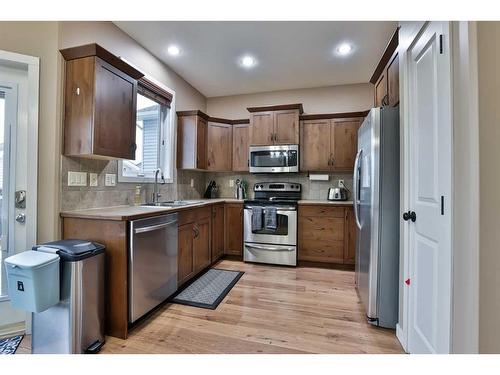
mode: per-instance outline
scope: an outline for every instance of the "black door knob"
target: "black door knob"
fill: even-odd
[[[411,220],[413,222],[417,221],[416,220],[416,213],[413,211],[410,211],[403,213],[403,219],[406,221]]]

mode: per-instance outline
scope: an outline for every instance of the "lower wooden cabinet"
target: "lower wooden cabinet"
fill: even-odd
[[[214,262],[220,258],[224,253],[224,203],[212,205],[212,224],[211,257],[211,261]]]
[[[351,207],[320,205],[299,205],[298,233],[298,257],[299,261],[303,261],[334,264],[354,264],[355,256],[356,231],[354,226],[353,212]]]
[[[224,217],[225,227],[224,254],[242,256],[243,250],[243,203],[229,203],[225,205],[225,219]]]
[[[178,243],[178,284],[181,285],[202,270],[210,265],[211,261],[211,225],[210,210],[208,207],[194,210],[179,212]]]

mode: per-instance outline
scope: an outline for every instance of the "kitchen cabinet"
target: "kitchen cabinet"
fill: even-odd
[[[232,167],[232,152],[233,144],[232,140],[233,136],[233,127],[231,124],[221,123],[209,121],[207,129],[207,169],[211,171],[231,171]]]
[[[243,124],[233,124],[233,137],[232,160],[232,171],[248,171],[249,169],[249,126],[248,122]]]
[[[249,144],[254,146],[261,145],[298,144],[299,144],[299,115],[303,113],[302,104],[290,104],[288,105],[283,105],[260,107],[252,107],[247,109],[250,113],[250,119]]]
[[[66,61],[65,66],[64,144],[64,155],[69,156],[106,159],[135,159],[136,104],[137,96],[137,80],[141,78],[143,74],[120,59],[96,44],[67,48],[60,51]]]
[[[187,211],[181,211],[178,215],[178,280],[179,286],[183,284],[211,264],[211,234],[211,211],[210,207],[204,207]]]
[[[303,116],[304,120],[300,123],[300,147],[301,171],[322,171],[326,172],[345,171],[349,172],[353,170],[355,157],[357,152],[357,132],[367,112],[355,112],[357,113],[336,114],[332,114],[333,118],[322,118],[314,119],[315,116],[322,117],[321,115],[317,115]],[[350,117],[342,118],[343,115],[350,116],[355,115],[361,117]]]
[[[225,206],[225,215],[224,219],[225,225],[224,254],[231,255],[242,256],[243,250],[243,203],[227,203]]]
[[[399,105],[399,62],[398,45],[399,41],[398,30],[396,30],[388,44],[374,72],[370,81],[374,86],[374,102],[376,107],[385,106],[389,106],[393,107]]]
[[[211,253],[211,261],[214,262],[218,260],[224,253],[224,204],[223,203],[219,204],[212,205],[212,230]]]
[[[199,169],[203,170],[207,169],[207,141],[208,132],[207,127],[208,125],[207,116],[200,111],[186,111],[184,112],[177,112],[178,117],[177,132],[177,167],[180,169]]]
[[[355,260],[355,252],[356,232],[353,221],[353,211],[351,206],[334,206],[326,204],[324,205],[299,205],[298,228],[298,241],[299,245],[298,254],[299,261],[311,262],[325,264],[342,264],[353,265]]]

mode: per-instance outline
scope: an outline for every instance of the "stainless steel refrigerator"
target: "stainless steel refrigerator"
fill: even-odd
[[[357,228],[356,263],[356,286],[370,323],[387,328],[395,328],[398,318],[399,248],[399,219],[400,215],[399,174],[399,109],[388,107],[372,108],[358,131],[358,149],[354,169],[353,181],[355,217]]]

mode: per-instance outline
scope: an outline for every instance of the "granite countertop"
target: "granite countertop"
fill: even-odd
[[[349,201],[338,201],[318,200],[301,200],[297,203],[301,204],[306,205],[319,205],[346,206],[351,206],[353,205],[353,201],[347,200]]]
[[[121,221],[132,220],[169,213],[177,212],[194,208],[197,208],[219,203],[243,203],[243,200],[231,198],[220,198],[216,199],[205,199],[187,200],[194,203],[176,207],[174,207],[134,206],[127,205],[108,207],[84,209],[71,211],[65,211],[60,213],[60,217],[71,218],[77,218]],[[316,200],[299,200],[298,205],[320,205],[343,206],[353,206],[353,201],[338,201]]]
[[[243,200],[227,198],[221,198],[219,199],[206,199],[184,200],[188,202],[191,201],[194,203],[177,207],[173,207],[135,206],[126,205],[109,207],[95,208],[61,212],[59,216],[66,218],[81,218],[88,219],[111,220],[121,221],[138,219],[153,216],[169,213],[177,212],[189,209],[207,206],[218,203],[243,203]]]

